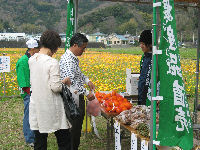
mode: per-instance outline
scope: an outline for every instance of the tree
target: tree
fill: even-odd
[[[4,27],[3,29],[3,25],[4,24],[0,23],[0,32],[3,32]]]
[[[14,30],[12,26],[13,25],[9,25],[11,24],[7,21],[6,20],[3,24],[3,28],[7,31],[5,32],[14,32]]]
[[[110,16],[106,18],[104,22],[103,20],[103,22],[99,24],[99,28],[101,32],[106,33],[111,33],[115,30],[113,29],[116,29],[118,25],[117,24],[115,18],[112,16]]]
[[[145,12],[146,13],[140,12],[139,12],[141,16],[142,17],[144,22],[143,22],[145,30],[146,29],[152,29],[152,26],[153,18],[152,14],[149,14]]]
[[[176,13],[176,23],[178,39],[179,40],[182,42],[188,41],[192,41],[193,39],[193,34],[196,33],[198,24],[198,19],[196,14],[197,14],[194,9],[189,9],[187,10],[178,10]]]
[[[78,28],[79,33],[80,31],[86,33],[92,33],[94,29],[93,25],[90,23],[87,24],[87,25],[80,28]]]
[[[138,25],[134,18],[132,18],[127,22],[126,22],[119,26],[119,30],[120,34],[123,34],[127,32],[130,34],[136,35],[136,30],[138,26]]]
[[[22,24],[21,26],[21,30],[20,28],[21,32],[30,33],[28,34],[35,33],[40,33],[42,31],[42,27],[40,26],[35,26],[37,25],[26,23],[28,24]]]

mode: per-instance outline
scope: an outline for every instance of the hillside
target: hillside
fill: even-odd
[[[66,28],[67,5],[67,2],[62,0],[8,0],[10,1],[4,0],[0,0],[0,32],[18,32],[35,33],[39,33],[47,29],[54,29],[58,31],[59,32],[65,32]],[[80,0],[79,3],[79,14],[83,14],[99,6],[106,2],[97,2],[93,0]]]
[[[84,16],[79,18],[79,29],[80,31],[88,33],[100,31],[104,33],[110,33],[115,32],[119,34],[129,33],[134,35],[144,29],[151,29],[152,19],[152,14],[149,14],[148,11],[142,11],[137,9],[134,5],[128,4],[118,3],[114,3],[114,5],[103,8],[96,9],[96,11]],[[146,5],[146,10],[151,9],[149,10],[153,9],[148,5]]]
[[[79,19],[78,26],[78,31],[89,33],[99,32],[108,33],[117,32],[115,33],[122,34],[127,33],[136,34],[140,33],[144,29],[150,29],[152,22],[152,5],[140,5],[133,3],[122,3],[110,2],[94,0],[79,0],[79,6],[78,15]],[[67,3],[68,2],[61,0],[0,0],[0,32],[15,32],[36,33],[40,33],[47,29],[54,29],[60,33],[64,33],[66,29]],[[197,24],[197,20],[196,11],[194,8],[184,9],[176,8],[176,17],[177,23],[178,37],[183,40],[192,40],[193,32],[196,38]]]

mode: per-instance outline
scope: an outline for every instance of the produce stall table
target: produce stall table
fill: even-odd
[[[108,150],[113,149],[109,146],[112,144],[110,144],[114,139],[114,122],[116,121],[120,123],[121,129],[125,130],[131,133],[134,133],[137,137],[138,138],[142,139],[141,140],[141,141],[145,141],[148,142],[149,140],[149,138],[146,138],[138,134],[136,130],[135,130],[131,127],[128,125],[126,125],[121,122],[115,118],[117,115],[116,113],[112,113],[106,112],[102,107],[101,111],[101,115],[107,120],[107,133],[106,142],[107,140],[106,144],[107,142],[106,146],[106,150]],[[141,146],[139,147],[144,147],[144,142],[141,142]],[[122,136],[121,138],[123,138]]]
[[[138,146],[141,150],[145,150],[148,149],[148,144],[150,140],[149,138],[141,136],[135,129],[128,125],[123,124],[123,123],[116,118],[114,118],[114,121],[116,121],[120,124],[120,128],[129,132],[130,132],[131,136],[132,136],[133,133],[135,137],[134,141],[132,138],[131,141],[131,150],[135,148],[134,147],[134,146],[137,147],[137,148],[134,149],[139,149],[138,148]],[[138,139],[140,140],[140,145],[137,144],[139,144]],[[123,139],[123,137],[120,138]]]
[[[110,142],[114,139],[113,137],[114,133],[113,135],[114,131],[114,123],[113,118],[119,114],[106,112],[102,107],[101,109],[101,114],[107,121],[107,131],[106,129],[107,135],[106,139],[107,143],[106,146],[106,150],[110,150]]]
[[[118,113],[108,112],[105,111],[103,107],[101,107],[101,114],[107,121],[107,139],[106,137],[107,142],[106,149],[109,150],[110,150],[110,143],[114,138],[114,119],[112,119],[118,115]],[[121,95],[132,103],[137,103],[137,100],[138,96],[136,95],[129,95],[125,93],[120,93],[120,95]],[[106,93],[110,93],[109,91],[105,91],[107,92],[103,92]]]

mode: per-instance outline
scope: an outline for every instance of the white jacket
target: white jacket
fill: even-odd
[[[60,75],[59,65],[57,60],[47,55],[37,53],[29,59],[30,77],[31,86],[32,92],[30,100],[29,112],[29,116],[30,128],[33,130],[39,130],[40,133],[49,133],[54,132],[60,129],[66,129],[71,128],[71,125],[66,117],[64,109],[64,106],[63,101],[60,95],[62,88],[61,82]]]

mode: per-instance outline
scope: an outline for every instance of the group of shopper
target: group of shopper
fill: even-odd
[[[47,29],[42,35],[39,41],[32,39],[26,42],[28,49],[23,57],[19,59],[16,65],[17,77],[18,83],[21,90],[21,94],[24,100],[24,110],[23,129],[25,140],[28,145],[33,146],[35,150],[47,150],[47,141],[48,133],[54,132],[57,139],[59,150],[78,150],[80,140],[82,125],[85,113],[85,109],[84,94],[89,101],[95,99],[93,92],[95,90],[95,86],[81,71],[79,64],[79,60],[76,56],[81,56],[84,52],[88,43],[88,39],[83,34],[77,33],[70,39],[70,47],[62,56],[59,62],[52,57],[58,50],[61,45],[61,39],[58,33]],[[144,54],[142,59],[138,89],[138,105],[145,105],[148,86],[145,82],[151,77],[147,75],[151,66],[152,48],[152,37],[150,29],[142,32],[139,41]],[[79,96],[75,100],[79,107],[80,113],[80,118],[75,119],[70,123],[65,114],[64,106],[62,98],[60,94],[62,90],[62,84],[72,86],[74,90]],[[84,87],[84,83],[88,85],[90,90],[89,91]]]
[[[47,150],[47,141],[48,133],[54,132],[57,139],[59,150],[78,150],[80,139],[83,119],[85,110],[84,95],[86,95],[89,101],[95,98],[91,91],[96,89],[94,85],[81,71],[77,56],[81,56],[85,50],[88,40],[83,34],[77,33],[71,38],[70,47],[61,58],[60,63],[52,57],[61,45],[61,39],[58,33],[54,31],[48,30],[43,33],[39,41],[32,39],[26,42],[28,49],[25,55],[19,59],[16,65],[17,77],[19,86],[22,90],[22,94],[24,101],[24,114],[23,129],[25,140],[28,145],[33,146],[35,150]],[[80,117],[70,123],[66,117],[62,98],[60,94],[62,90],[62,83],[73,87],[79,96],[78,103],[79,103]],[[85,82],[89,87],[90,91],[86,90],[84,86]]]

